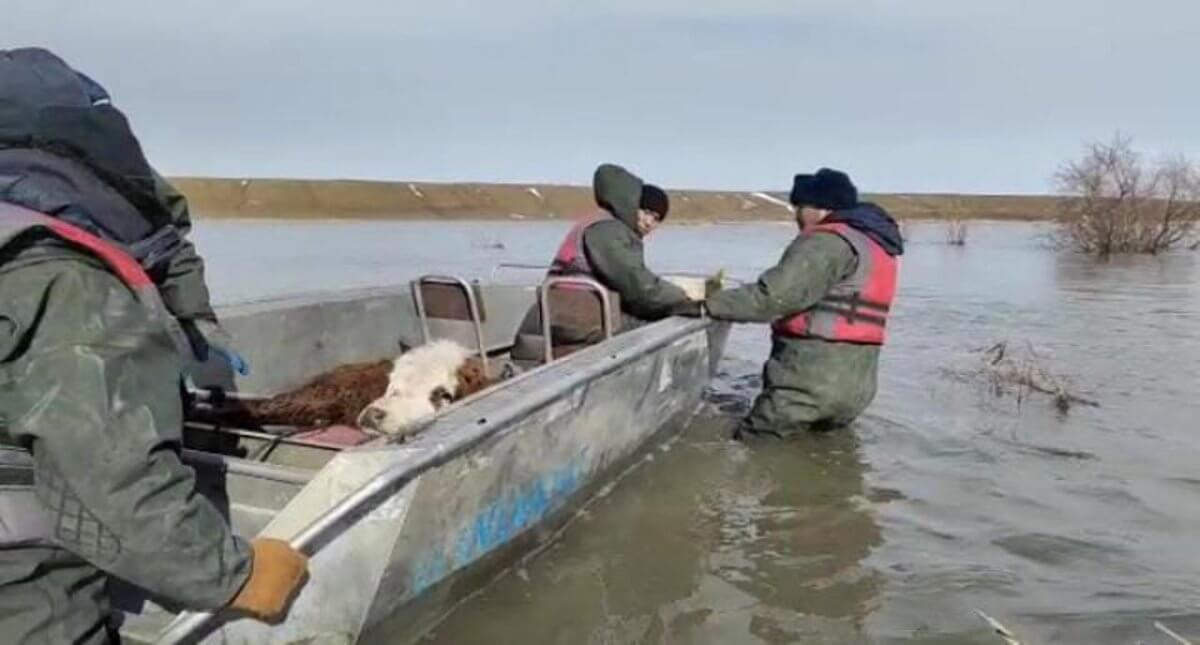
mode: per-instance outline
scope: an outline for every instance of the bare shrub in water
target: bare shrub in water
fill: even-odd
[[[1058,229],[1055,239],[1061,246],[1101,257],[1117,253],[1157,253],[1196,242],[1197,223],[1200,219],[1200,168],[1183,156],[1167,158],[1154,164],[1144,163],[1129,139],[1118,134],[1108,143],[1090,143],[1081,158],[1064,165],[1055,176],[1057,187],[1067,198],[1061,203],[1057,217]]]
[[[1099,403],[1074,392],[1070,383],[1066,378],[1052,373],[1045,365],[1045,360],[1028,342],[1023,351],[1011,349],[1007,341],[1000,341],[981,351],[982,362],[979,372],[997,396],[1014,395],[1019,405],[1033,393],[1049,395],[1058,409],[1065,414],[1075,404],[1099,408]]]
[[[964,221],[960,219],[953,219],[948,222],[946,230],[946,243],[953,246],[965,246],[968,235],[968,224]]]

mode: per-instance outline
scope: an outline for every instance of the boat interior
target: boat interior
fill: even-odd
[[[253,303],[222,310],[222,320],[255,366],[270,365],[244,377],[215,361],[210,361],[194,374],[188,387],[183,458],[196,469],[201,492],[227,509],[234,528],[244,535],[254,535],[335,455],[343,450],[385,447],[398,440],[349,425],[314,427],[223,422],[223,412],[237,411],[246,401],[260,401],[301,386],[318,375],[346,364],[395,358],[408,349],[436,339],[450,339],[477,355],[492,382],[487,389],[453,402],[417,424],[430,425],[435,419],[564,358],[555,355],[547,338],[541,360],[514,360],[511,356],[516,331],[532,305],[536,303],[543,323],[555,320],[548,295],[559,288],[590,294],[590,298],[573,300],[579,306],[594,306],[606,324],[604,334],[611,337],[619,315],[602,285],[587,278],[550,278],[538,285],[472,280],[446,275],[424,275],[400,289],[374,290]],[[534,269],[529,265],[500,265],[492,275],[506,268]]]

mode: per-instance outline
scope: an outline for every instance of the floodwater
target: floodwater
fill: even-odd
[[[731,442],[726,434],[757,392],[759,367],[768,347],[765,327],[735,328],[719,375],[694,423],[679,438],[649,452],[645,460],[592,503],[552,544],[458,607],[426,640],[432,643],[999,643],[976,609],[994,617],[1027,643],[1170,643],[1154,622],[1200,639],[1200,445],[1200,260],[1194,255],[1124,259],[1104,264],[1050,250],[1041,241],[1043,230],[1027,224],[973,224],[965,248],[945,246],[940,223],[913,226],[878,397],[866,416],[846,431],[789,441]],[[546,262],[566,227],[560,223],[310,223],[202,222],[195,234],[219,302],[312,289],[402,282],[423,271],[485,276],[497,262]],[[649,242],[649,262],[659,270],[711,271],[723,266],[734,276],[750,278],[774,261],[793,232],[780,224],[666,227]],[[1007,338],[1014,347],[1032,343],[1048,368],[1101,407],[1074,407],[1064,415],[1046,398],[997,398],[987,385],[958,375],[980,360],[975,350]]]

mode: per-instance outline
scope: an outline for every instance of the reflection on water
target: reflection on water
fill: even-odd
[[[910,227],[914,239],[903,263],[901,290],[876,402],[851,432],[746,446],[724,440],[729,426],[753,396],[768,342],[762,327],[736,328],[707,405],[682,437],[658,451],[594,504],[550,548],[457,609],[429,640],[441,643],[997,642],[973,611],[985,610],[1030,642],[1100,643],[1165,642],[1152,623],[1159,619],[1184,635],[1200,636],[1200,560],[1195,556],[1200,527],[1200,450],[1194,432],[1200,413],[1200,265],[1194,255],[1121,259],[1104,264],[1047,250],[1035,225],[973,225],[966,248],[945,247],[939,224]],[[427,270],[485,276],[498,262],[545,262],[565,229],[564,223],[450,223],[271,224],[203,222],[197,234],[219,300],[232,300],[291,291],[398,283]],[[785,225],[667,227],[648,244],[651,263],[658,269],[709,271],[721,267],[748,279],[774,261],[792,233]],[[1102,405],[1059,415],[1046,400],[994,399],[984,387],[947,377],[947,367],[978,360],[971,351],[1002,339],[1035,345],[1052,368]]]
[[[713,416],[699,420],[682,438],[657,451],[577,520],[553,547],[485,591],[462,611],[467,618],[447,620],[432,638],[435,642],[612,643],[655,642],[719,643],[804,641],[853,642],[862,619],[873,607],[877,576],[860,563],[881,538],[864,498],[863,467],[853,433],[810,437],[801,441],[749,447],[727,440],[734,418]]]

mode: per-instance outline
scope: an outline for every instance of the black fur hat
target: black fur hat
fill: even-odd
[[[655,185],[651,184],[645,184],[642,189],[639,206],[643,209],[650,211],[657,214],[660,220],[665,219],[669,209],[669,199],[667,195],[662,189]]]
[[[796,174],[790,196],[790,202],[796,206],[807,206],[831,210],[843,210],[852,208],[858,204],[858,191],[846,173],[828,168],[821,168],[814,174]]]

